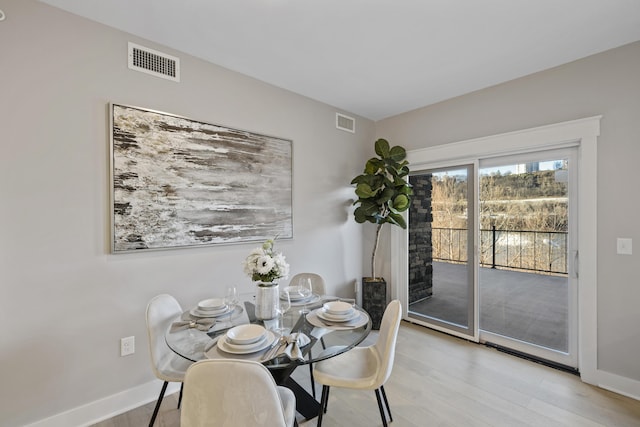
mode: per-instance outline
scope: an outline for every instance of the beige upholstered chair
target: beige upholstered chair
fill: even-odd
[[[325,282],[322,276],[318,274],[314,273],[298,273],[292,277],[289,283],[289,286],[298,286],[301,279],[311,279],[313,293],[317,295],[322,296],[326,294],[325,286]],[[313,375],[313,364],[309,364],[310,377],[311,389],[313,397],[316,398],[315,382]],[[322,344],[324,348],[324,343],[322,340]]]
[[[181,427],[236,427],[240,426],[263,427],[288,427],[297,426],[295,415],[296,400],[292,391],[285,387],[277,386],[269,370],[263,365],[257,362],[238,359],[213,359],[196,362],[188,369],[185,377],[184,400],[181,411]]]
[[[375,344],[367,347],[356,347],[335,357],[315,363],[314,374],[315,380],[323,386],[321,404],[317,426],[321,426],[323,414],[326,412],[329,394],[330,386],[366,390],[374,390],[383,424],[387,426],[385,411],[382,404],[381,393],[390,421],[393,421],[385,391],[383,386],[391,374],[394,360],[396,342],[401,318],[401,303],[397,300],[393,300],[386,308],[382,319],[378,338]]]
[[[155,296],[149,303],[146,310],[146,319],[152,370],[157,378],[164,381],[163,385],[152,416],[149,426],[153,426],[167,387],[168,382],[183,382],[187,368],[193,363],[175,354],[167,345],[165,341],[165,334],[169,327],[171,322],[177,318],[182,314],[182,308],[175,298],[166,294]],[[179,408],[182,395],[182,387],[178,404]]]

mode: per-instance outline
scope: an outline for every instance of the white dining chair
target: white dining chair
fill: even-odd
[[[155,297],[148,303],[146,311],[146,319],[152,370],[157,378],[164,381],[148,427],[153,426],[169,382],[183,382],[185,374],[192,362],[176,354],[166,345],[165,335],[170,326],[171,322],[180,317],[183,311],[180,305],[172,295],[162,294]],[[177,408],[180,408],[182,397],[182,384]]]
[[[325,294],[325,282],[322,276],[318,274],[314,273],[298,273],[292,277],[289,283],[289,286],[298,286],[300,279],[304,279],[308,278],[311,279],[313,293],[321,296]]]
[[[236,427],[240,426],[263,427],[288,427],[297,426],[295,395],[290,389],[277,385],[268,369],[258,362],[239,359],[212,359],[195,362],[186,372],[183,403],[181,411],[181,427]]]
[[[312,293],[321,296],[326,295],[325,282],[322,276],[316,273],[298,273],[292,277],[289,283],[289,286],[298,286],[301,279],[310,279],[312,284]],[[310,384],[313,397],[315,400],[316,396],[315,383],[313,375],[313,364],[310,363],[309,366]],[[324,342],[321,337],[321,343],[324,348]]]
[[[323,415],[327,409],[330,386],[353,389],[368,390],[374,390],[377,400],[383,426],[387,426],[385,411],[382,404],[382,396],[390,421],[393,421],[384,387],[384,385],[391,373],[394,361],[395,349],[402,311],[401,303],[396,299],[389,303],[384,312],[382,319],[378,337],[376,343],[367,347],[356,347],[335,357],[315,363],[314,373],[315,381],[323,385],[320,410],[319,412],[317,426],[321,426]]]

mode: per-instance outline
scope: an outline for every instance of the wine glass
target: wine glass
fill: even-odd
[[[291,307],[291,303],[289,291],[285,291],[281,292],[280,297],[275,303],[276,305],[276,310],[278,317],[278,324],[275,330],[282,336],[286,335],[286,329],[284,326],[284,314],[286,314]]]
[[[237,288],[234,286],[228,286],[226,290],[224,298],[224,302],[228,307],[229,312],[225,317],[229,326],[232,326],[232,321],[233,313],[235,310],[236,305],[238,305],[239,301],[238,297]]]
[[[313,295],[313,287],[311,278],[301,278],[298,283],[299,289],[305,298],[303,302],[303,306],[298,313],[305,314],[309,313],[309,308],[308,310],[307,304],[311,299]]]
[[[230,310],[233,310],[238,303],[238,297],[237,288],[234,286],[231,286],[227,287],[224,299],[224,303],[228,305]]]

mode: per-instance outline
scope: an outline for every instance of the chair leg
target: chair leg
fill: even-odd
[[[375,389],[375,392],[378,405],[380,413],[382,419],[383,427],[387,427],[386,415],[383,406],[380,394],[380,389]]]
[[[327,386],[326,401],[324,407],[324,413],[326,413],[328,408],[328,402],[329,398],[330,388],[331,387]]]
[[[183,394],[184,383],[181,383],[181,386],[179,396],[178,404],[177,408],[180,409],[181,403],[182,398]],[[386,397],[385,398],[386,400]]]
[[[329,391],[329,386],[325,385],[323,385],[320,408],[319,410],[317,422],[317,427],[321,427],[323,416],[323,415],[326,411],[327,404]]]
[[[387,398],[386,393],[383,386],[381,386],[380,389],[382,393],[382,397],[383,397],[389,419],[390,422],[393,422],[393,419],[390,411],[390,407]]]
[[[310,379],[312,394],[313,398],[316,399],[316,395],[315,384],[313,373],[313,365],[311,364],[309,364]]]
[[[149,424],[149,427],[153,427],[156,418],[167,387],[169,382],[165,381],[162,386],[160,394],[153,412],[152,417]]]

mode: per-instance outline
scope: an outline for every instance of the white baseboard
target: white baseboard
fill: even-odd
[[[619,394],[638,400],[640,400],[640,381],[635,380],[604,371],[600,370],[597,370],[597,376],[598,380],[596,384],[600,387]]]
[[[162,381],[155,380],[141,385],[107,397],[69,410],[64,412],[28,425],[23,427],[86,427],[156,400],[162,387]],[[180,390],[180,383],[169,383],[166,392],[166,396]]]

